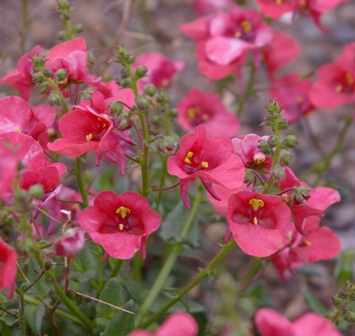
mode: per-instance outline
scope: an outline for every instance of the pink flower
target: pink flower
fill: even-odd
[[[263,136],[261,137],[255,134],[251,133],[250,134],[231,139],[234,147],[234,152],[240,157],[246,168],[259,169],[269,169],[272,163],[272,159],[264,154],[259,148],[260,142],[262,140],[267,141],[270,136]]]
[[[170,174],[176,176],[180,179],[180,192],[183,203],[189,210],[190,206],[187,196],[188,188],[189,184],[197,178],[199,178],[209,193],[215,198],[219,200],[219,196],[215,193],[212,187],[212,183],[225,186],[229,188],[236,188],[243,184],[244,176],[244,169],[243,164],[239,158],[233,152],[232,142],[226,138],[218,137],[206,138],[207,132],[204,126],[201,125],[196,128],[195,134],[187,134],[182,138],[179,149],[175,156],[169,157],[167,169]]]
[[[30,107],[26,101],[20,97],[16,96],[8,96],[0,99],[0,117],[3,122],[0,125],[0,134],[11,132],[22,132],[32,137],[41,144],[42,148],[46,148],[49,138],[47,130],[48,127],[52,126],[55,120],[56,112],[54,108],[44,105],[39,105]]]
[[[263,14],[268,16],[274,19],[278,19],[279,18],[284,14],[291,11],[295,10],[299,5],[300,4],[300,0],[257,0],[257,2],[260,8],[260,10]]]
[[[295,42],[290,36],[285,34],[281,32],[275,32],[272,41],[266,45],[263,49],[262,53],[265,64],[270,78],[273,79],[276,71],[285,65],[294,61],[297,57],[301,49],[298,43]]]
[[[4,196],[8,196],[12,194],[12,186],[14,181],[16,177],[17,171],[18,160],[15,156],[14,152],[8,148],[7,149],[8,145],[4,142],[0,141],[0,158],[1,156],[0,165],[0,177],[1,175],[0,184],[0,199],[4,199]]]
[[[31,91],[32,79],[32,64],[30,60],[34,55],[42,53],[43,48],[39,46],[35,46],[30,52],[23,55],[20,59],[17,64],[17,68],[12,71],[4,77],[0,79],[0,84],[7,84],[15,88],[19,91],[21,95],[24,100],[28,101],[30,96]]]
[[[261,194],[251,191],[241,191],[230,196],[228,206],[227,220],[234,238],[241,249],[247,254],[259,257],[266,257],[278,251],[282,246],[283,240],[290,228],[291,216],[290,208],[282,201],[281,197]]]
[[[70,258],[74,258],[74,257],[84,246],[85,240],[83,231],[80,229],[76,229],[72,228],[66,230],[63,235],[59,238],[55,244],[55,254],[58,256],[64,256]]]
[[[0,238],[0,257],[1,255],[0,262],[0,290],[10,287],[14,287],[14,283],[16,276],[16,271],[17,267],[16,265],[17,259],[17,255],[14,249],[13,249],[8,245]],[[13,288],[9,288],[9,295],[11,291],[12,293]]]
[[[65,70],[67,74],[67,79],[76,82],[84,82],[86,78],[87,74],[87,61],[86,44],[84,38],[78,37],[71,40],[61,43],[50,49],[46,57],[47,61],[44,67],[49,69],[54,73],[61,69]]]
[[[235,3],[234,2],[233,0],[193,0],[193,4],[197,15],[204,15],[210,12],[215,12],[218,10],[226,9],[226,8],[231,6]]]
[[[197,323],[192,316],[187,313],[183,312],[175,312],[167,318],[156,332],[151,332],[143,330],[137,330],[130,333],[126,336],[196,336],[198,332],[198,327]]]
[[[97,165],[99,165],[102,156],[106,157],[109,161],[120,166],[121,173],[123,176],[126,165],[126,161],[122,147],[126,144],[135,145],[135,143],[131,140],[129,131],[120,131],[115,129],[115,125],[107,109],[109,103],[116,99],[114,98],[105,99],[100,92],[96,91],[92,93],[92,101],[83,100],[79,106],[74,106],[75,110],[68,113],[61,118],[59,122],[59,128],[62,134],[63,138],[55,140],[55,143],[48,143],[48,149],[70,157],[78,157],[94,149],[97,157]],[[120,91],[123,101],[133,99],[133,92],[128,89]]]
[[[118,195],[110,191],[105,191],[98,194],[94,201],[94,205],[87,208],[82,211],[79,217],[79,223],[84,230],[89,234],[94,242],[103,246],[107,254],[118,259],[130,259],[141,248],[142,258],[145,259],[145,247],[147,238],[150,234],[158,229],[161,221],[159,214],[149,208],[149,204],[147,200],[136,192],[125,192]]]
[[[172,79],[175,74],[183,70],[186,64],[182,61],[172,61],[164,56],[162,53],[156,52],[152,52],[139,55],[137,61],[132,64],[132,69],[135,70],[139,66],[145,66],[148,70],[147,75],[149,76],[143,78],[138,81],[138,87],[142,90],[145,85],[149,83],[153,84],[157,87],[166,88],[171,86]]]
[[[270,89],[270,95],[272,99],[276,99],[284,111],[283,117],[291,123],[294,122],[303,116],[309,113],[315,109],[314,105],[310,101],[309,95],[312,85],[312,80],[309,78],[304,79],[297,74],[288,74],[284,76],[277,79],[272,82]]]
[[[261,308],[256,313],[254,321],[262,336],[276,336],[280,335],[295,336],[316,335],[329,336],[341,336],[340,332],[335,327],[329,320],[315,313],[307,313],[295,320],[291,322],[274,310],[267,308]]]
[[[212,93],[206,94],[197,89],[191,89],[177,106],[179,111],[178,120],[179,125],[186,131],[193,131],[197,126],[202,124],[206,128],[208,136],[223,136],[229,138],[235,136],[239,129],[239,123],[237,118],[233,113],[228,112],[217,94]]]

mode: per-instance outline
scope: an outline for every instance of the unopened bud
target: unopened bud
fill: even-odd
[[[280,144],[280,140],[279,137],[275,136],[270,136],[268,140],[267,141],[267,142],[271,148],[273,148],[279,145]]]
[[[261,152],[258,152],[253,155],[253,162],[257,164],[260,164],[264,162],[266,158],[265,154]]]
[[[175,151],[177,147],[177,142],[172,137],[168,136],[166,137],[160,141],[157,147],[157,150],[159,154],[164,156],[173,154]]]
[[[135,75],[137,79],[138,79],[142,78],[146,76],[148,70],[147,67],[143,66],[138,66],[135,71]]]
[[[46,78],[42,75],[44,74],[38,73],[36,74],[34,74],[32,78],[32,82],[36,84],[42,83],[45,79]]]
[[[123,79],[129,78],[130,74],[131,76],[131,71],[129,67],[123,67],[120,72],[122,80]]]
[[[289,135],[284,139],[283,143],[286,147],[291,148],[292,148],[297,146],[299,142],[298,143],[298,138],[296,136],[292,135]]]
[[[161,116],[154,116],[152,119],[152,124],[156,126],[158,126],[162,125],[164,120],[163,119]]]
[[[278,181],[282,181],[285,180],[285,173],[283,169],[279,166],[278,166],[273,170],[273,174]]]
[[[83,31],[83,27],[82,24],[79,23],[72,26],[74,27],[72,28],[74,33],[77,34],[81,33]]]
[[[116,83],[123,88],[130,88],[132,87],[132,83],[128,80],[127,79],[123,79],[121,80],[117,80]]]
[[[131,123],[129,118],[124,118],[122,119],[121,119],[118,126],[117,125],[117,130],[123,131],[131,127]]]
[[[281,130],[287,130],[288,128],[288,124],[287,120],[283,119],[281,119],[278,123],[278,129]]]
[[[135,98],[135,102],[138,108],[142,111],[147,111],[149,109],[150,105],[150,101],[144,96],[140,95]]]
[[[267,141],[265,140],[261,140],[260,139],[259,144],[258,148],[261,149],[259,150],[265,154],[268,154],[270,151],[270,147]]]
[[[55,74],[56,78],[60,81],[62,81],[66,79],[68,75],[66,70],[64,69],[59,69]]]
[[[51,92],[49,96],[48,97],[48,101],[49,105],[54,106],[60,106],[61,104],[61,98],[62,98],[60,94],[56,92]]]
[[[47,78],[49,78],[54,76],[54,74],[50,69],[46,68],[45,70],[44,68],[43,75]]]
[[[156,88],[153,84],[149,84],[145,86],[143,90],[144,94],[149,96],[152,97],[155,95],[157,91]]]
[[[123,108],[123,104],[119,102],[113,102],[109,104],[109,108],[112,115],[120,115],[122,112]]]
[[[50,88],[50,87],[47,83],[43,83],[39,85],[38,88],[39,94],[43,94],[47,93]]]
[[[170,117],[175,118],[177,117],[179,113],[178,109],[174,108],[172,108],[168,110],[168,113]]]
[[[337,307],[342,304],[342,302],[343,300],[339,297],[335,295],[334,295],[331,297],[333,305]]]
[[[41,198],[43,195],[43,188],[42,184],[34,184],[36,185],[32,185],[29,189],[29,195],[35,199],[41,199]]]
[[[285,150],[283,152],[282,159],[282,163],[287,166],[289,166],[290,163],[293,158],[293,155],[289,152]]]

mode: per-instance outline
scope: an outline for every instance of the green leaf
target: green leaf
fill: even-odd
[[[13,325],[17,322],[19,318],[16,318],[10,315],[6,314],[0,318],[7,326],[11,326]],[[10,312],[17,315],[19,313],[18,309],[9,309],[9,313]]]
[[[344,287],[347,280],[348,281],[352,281],[354,280],[354,276],[353,263],[355,259],[355,250],[351,249],[347,249],[349,250],[342,251],[338,258],[334,271],[334,275],[339,282],[340,283],[340,287]]]
[[[45,308],[43,304],[36,305],[28,304],[26,305],[25,306],[25,316],[28,324],[30,328],[35,335],[41,335],[41,329],[42,325],[43,317],[45,314]]]
[[[99,299],[105,302],[121,307],[124,301],[123,294],[123,289],[117,278],[111,278],[106,284],[100,294]],[[99,317],[103,317],[107,319],[112,319],[115,313],[117,313],[117,309],[116,309],[104,304],[98,303],[96,306],[96,310]]]
[[[310,310],[323,316],[325,316],[327,313],[327,309],[311,292],[305,289],[301,289],[302,294],[306,303]]]
[[[129,333],[135,329],[135,315],[121,311],[115,315],[105,329],[101,334],[101,336],[125,336]],[[136,310],[136,304],[131,300],[125,304],[123,308],[133,312],[137,311]]]

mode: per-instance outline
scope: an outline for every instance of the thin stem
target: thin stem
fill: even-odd
[[[251,67],[250,70],[249,79],[242,96],[239,100],[237,112],[236,113],[238,117],[240,117],[243,110],[245,104],[254,91],[254,89],[253,88],[257,70],[257,69],[253,62],[250,66]]]
[[[148,311],[154,301],[163,288],[167,278],[175,264],[177,258],[181,252],[184,244],[178,243],[171,248],[162,268],[151,289],[148,295],[142,305],[136,319],[137,323],[143,318]],[[193,206],[189,216],[181,233],[181,237],[184,238],[186,237],[191,227],[194,218],[196,214],[201,201],[201,190],[199,187],[198,193],[193,204]]]
[[[84,184],[82,174],[82,162],[80,157],[79,156],[76,160],[76,170],[75,174],[77,181],[80,193],[82,197],[82,200],[83,208],[87,208],[88,207],[88,203],[87,192],[84,186]]]
[[[180,301],[182,297],[186,294],[193,288],[197,285],[205,278],[215,270],[216,268],[226,257],[234,248],[236,245],[236,241],[232,240],[226,244],[222,249],[208,265],[204,270],[203,270],[184,287],[177,293],[176,297],[169,301],[164,305],[154,314],[149,318],[138,324],[137,329],[144,329],[154,322],[160,317],[171,307],[176,303]]]

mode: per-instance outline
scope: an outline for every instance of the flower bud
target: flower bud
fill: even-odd
[[[260,139],[259,144],[258,148],[261,149],[259,150],[265,154],[268,154],[270,151],[270,147],[267,141],[265,140],[261,140]]]
[[[82,24],[79,23],[72,26],[74,27],[72,28],[74,33],[77,34],[81,33],[83,31],[83,27]]]
[[[283,169],[279,166],[278,166],[273,170],[273,174],[278,181],[282,181],[285,180],[285,173]]]
[[[135,98],[135,102],[138,108],[142,111],[147,111],[149,109],[150,105],[150,101],[144,96],[140,95]]]
[[[275,136],[270,136],[268,140],[267,141],[268,145],[272,148],[273,148],[279,145],[280,144],[280,140],[279,137]]]
[[[168,110],[168,113],[171,118],[175,118],[177,117],[179,113],[178,109],[174,108],[172,108]]]
[[[352,324],[354,324],[355,322],[355,313],[353,312],[348,312],[347,314],[343,316],[344,320]]]
[[[282,119],[278,122],[278,126],[277,124],[279,130],[287,130],[288,128],[288,121],[284,119]]]
[[[284,139],[283,143],[286,147],[291,148],[292,148],[297,146],[299,142],[298,143],[298,138],[296,136],[292,135],[289,135]]]
[[[343,300],[339,297],[335,295],[334,295],[331,297],[333,305],[337,307],[341,304]]]
[[[48,102],[50,106],[61,106],[61,95],[58,93],[53,91],[53,93],[52,91],[48,97]]]
[[[160,104],[165,105],[163,104],[168,104],[170,101],[170,99],[164,92],[160,91],[157,96],[156,101]]]
[[[67,257],[72,258],[83,248],[85,242],[84,235],[83,231],[80,229],[69,229],[65,232],[64,232],[63,236],[59,238],[55,245],[55,254],[58,256],[63,256]]]
[[[117,130],[123,131],[131,127],[131,123],[129,118],[124,117],[124,118],[121,119],[118,126],[117,125]]]
[[[170,155],[174,153],[177,147],[177,143],[173,137],[167,136],[158,143],[157,149],[158,153],[163,156]]]
[[[147,67],[143,66],[139,66],[136,68],[135,75],[137,79],[138,79],[142,78],[146,76],[148,70]]]
[[[121,80],[117,80],[116,83],[123,88],[130,88],[132,87],[132,83],[128,80],[127,79],[123,79]]]
[[[152,97],[155,95],[157,91],[156,88],[153,84],[149,84],[145,86],[143,90],[144,94],[149,96]]]
[[[283,154],[281,160],[281,161],[284,165],[289,166],[290,163],[293,158],[293,156],[289,151],[285,150],[284,149]]]
[[[41,83],[45,80],[45,76],[44,78],[43,74],[39,73],[35,74],[34,74],[32,78],[32,82],[36,84]]]
[[[121,114],[123,109],[123,104],[117,101],[115,102],[113,102],[109,104],[109,107],[108,105],[110,111],[112,115],[117,115],[117,116]]]
[[[54,74],[51,70],[46,68],[45,70],[44,68],[43,75],[47,78],[49,78],[54,76]]]
[[[50,88],[50,87],[47,83],[43,83],[39,85],[38,88],[39,94],[43,94],[47,93],[47,92]]]
[[[120,72],[122,80],[123,79],[129,78],[130,74],[131,76],[131,71],[129,67],[123,67]]]
[[[65,69],[59,69],[55,74],[56,78],[60,81],[62,81],[66,79],[68,75]]]
[[[152,119],[152,124],[156,126],[159,126],[163,124],[163,118],[160,116],[154,116]]]
[[[43,195],[43,188],[42,184],[34,184],[36,185],[32,185],[29,189],[29,195],[35,199],[41,199],[41,198]]]

